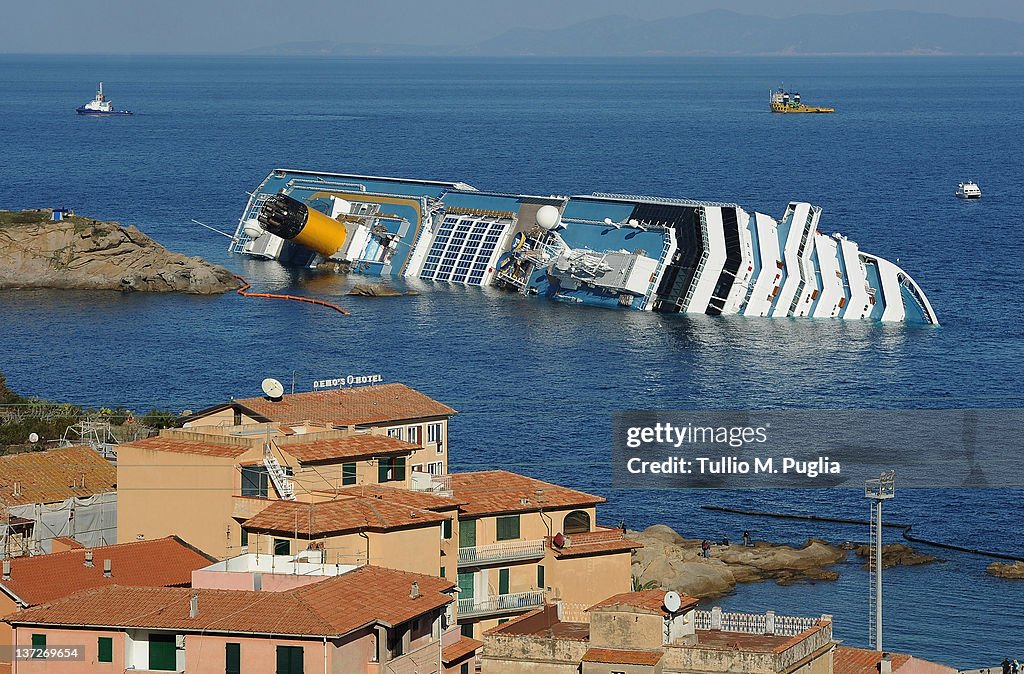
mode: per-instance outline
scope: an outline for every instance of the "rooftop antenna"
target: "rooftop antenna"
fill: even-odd
[[[871,612],[869,623],[869,644],[873,646],[875,651],[882,652],[882,522],[882,507],[883,501],[894,497],[894,470],[881,472],[879,479],[867,479],[865,486],[865,497],[872,500],[872,511],[870,523],[870,551],[869,563],[871,567],[869,578],[869,585]]]

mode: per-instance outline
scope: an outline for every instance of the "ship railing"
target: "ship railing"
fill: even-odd
[[[657,197],[644,195],[626,194],[598,192],[594,192],[590,196],[602,199],[606,199],[637,202],[644,203],[663,204],[696,207],[727,207],[740,208],[740,204],[729,202],[724,202],[697,200],[682,198]]]
[[[244,248],[252,239],[244,230],[244,226],[247,220],[255,218],[265,203],[274,194],[266,193],[257,193],[252,195],[240,220],[228,249],[230,253],[244,253]]]

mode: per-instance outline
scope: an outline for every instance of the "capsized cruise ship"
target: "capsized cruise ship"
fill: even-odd
[[[325,263],[346,272],[474,286],[493,286],[563,302],[666,313],[858,319],[939,324],[927,297],[910,275],[893,263],[862,250],[844,235],[819,233],[820,207],[791,201],[780,219],[746,211],[734,203],[602,193],[574,196],[541,196],[481,191],[462,183],[276,169],[252,192],[229,248],[232,252],[287,264],[315,267]]]

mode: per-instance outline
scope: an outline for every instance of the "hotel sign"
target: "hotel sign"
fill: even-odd
[[[325,389],[370,384],[383,383],[383,376],[379,374],[372,374],[370,375],[351,375],[330,379],[317,380],[313,382],[313,391]]]

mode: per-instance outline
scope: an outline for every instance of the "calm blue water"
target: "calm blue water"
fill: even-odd
[[[352,317],[308,307],[228,296],[209,298],[33,291],[0,293],[0,367],[16,390],[69,401],[183,409],[258,392],[259,379],[272,375],[306,390],[314,379],[350,373],[381,373],[449,402],[462,412],[453,425],[453,468],[505,467],[609,495],[602,520],[638,528],[663,521],[690,537],[737,537],[747,527],[758,537],[795,543],[813,534],[833,540],[866,539],[864,528],[752,519],[700,511],[704,503],[867,518],[867,504],[859,492],[617,492],[608,488],[609,410],[626,408],[747,407],[1008,407],[1024,403],[1024,329],[1019,318],[1022,235],[1024,71],[1015,59],[716,59],[554,62],[0,57],[0,208],[67,206],[100,218],[134,223],[168,247],[225,264],[264,288],[337,298],[352,281],[292,273],[274,265],[227,257],[224,239],[192,224],[190,218],[232,230],[250,190],[275,166],[466,181],[480,188],[548,194],[615,191],[726,200],[779,216],[791,198],[824,206],[822,231],[842,230],[865,249],[899,261],[925,288],[944,325],[940,328],[758,319],[659,316],[556,305],[485,290],[423,288],[420,296],[391,299],[340,298]],[[985,558],[941,552],[943,565],[886,572],[886,647],[962,666],[992,665],[1009,654],[1024,655],[1024,585],[988,577]],[[903,491],[887,507],[887,517],[915,523],[915,533],[935,539],[1024,554],[1024,491]],[[838,583],[745,586],[719,603],[730,609],[836,615],[836,637],[865,646],[868,610],[867,575],[853,563],[842,566]],[[781,80],[799,87],[808,101],[836,105],[836,115],[783,117],[767,113],[766,93]],[[115,104],[137,110],[133,119],[88,119],[73,114],[102,77]],[[978,179],[986,196],[975,204],[953,199],[957,181]]]

